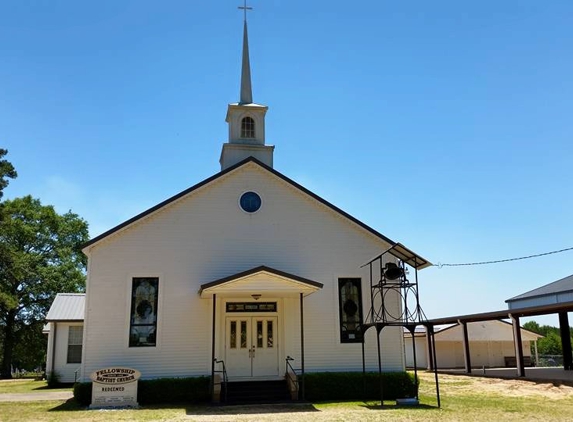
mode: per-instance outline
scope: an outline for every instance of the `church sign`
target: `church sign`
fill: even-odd
[[[93,382],[92,387],[92,399],[91,408],[114,407],[138,407],[137,396],[138,379],[142,376],[140,372],[134,369],[122,367],[111,367],[94,371],[90,376]]]

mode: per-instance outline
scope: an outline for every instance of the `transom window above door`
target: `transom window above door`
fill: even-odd
[[[226,312],[277,312],[277,302],[227,302],[226,305]]]

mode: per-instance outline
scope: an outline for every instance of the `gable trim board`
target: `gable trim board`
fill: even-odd
[[[267,279],[259,284],[257,291],[271,291],[275,294],[301,293],[306,296],[322,288],[324,284],[265,266],[260,266],[249,270],[201,285],[199,292],[202,298],[212,297],[213,294],[218,294],[219,292],[236,294],[241,293],[241,285],[249,281],[253,281],[257,276],[263,276]],[[252,286],[248,286],[247,291],[253,292]],[[282,289],[277,289],[277,284],[283,285]]]
[[[348,220],[391,246],[400,246],[408,252],[413,256],[415,256],[417,261],[425,264],[418,265],[418,269],[422,269],[432,265],[430,262],[414,253],[399,243],[392,240],[385,236],[381,233],[352,216],[321,197],[315,194],[301,185],[253,157],[250,157],[226,169],[173,196],[153,207],[118,225],[85,243],[82,248],[85,254],[89,253],[89,249],[99,242],[143,219],[199,189],[206,186],[228,174],[250,163],[255,164],[282,180],[291,186],[312,198],[328,208],[340,216]],[[402,259],[402,255],[395,255],[391,252],[397,258]]]

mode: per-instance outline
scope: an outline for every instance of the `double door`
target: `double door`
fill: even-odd
[[[278,365],[277,322],[277,316],[235,316],[226,318],[225,341],[225,359],[228,376],[234,378],[274,377],[279,375]]]

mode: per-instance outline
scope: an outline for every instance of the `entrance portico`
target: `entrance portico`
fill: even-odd
[[[284,362],[287,356],[295,356],[299,367],[304,371],[304,297],[321,289],[323,284],[265,266],[261,266],[222,279],[203,284],[199,291],[201,298],[212,300],[212,376],[215,372],[215,361],[224,361],[229,381],[245,380],[278,379],[284,377]]]

